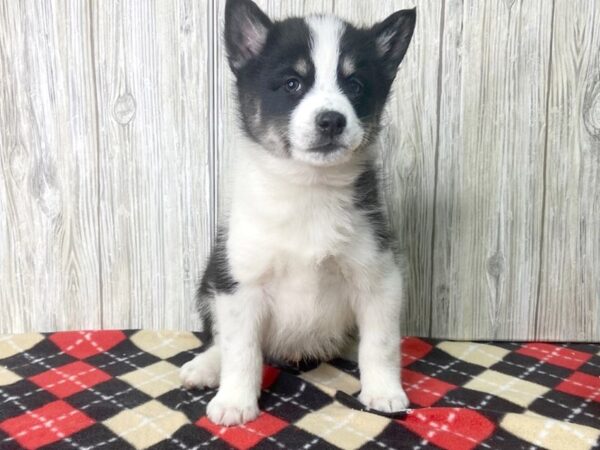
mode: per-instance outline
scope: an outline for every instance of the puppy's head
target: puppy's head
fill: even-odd
[[[380,116],[398,67],[406,52],[414,30],[416,15],[415,10],[401,10],[370,28],[357,28],[333,16],[313,16],[273,22],[250,0],[228,0],[225,13],[225,39],[231,68],[236,77],[241,114],[246,133],[268,151],[279,157],[290,158],[318,166],[337,164],[348,160],[377,134]]]

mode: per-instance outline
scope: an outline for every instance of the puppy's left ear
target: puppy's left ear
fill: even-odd
[[[412,37],[415,26],[416,18],[416,8],[395,12],[383,21],[373,26],[371,30],[373,34],[377,52],[383,63],[385,72],[388,77],[393,79],[400,64],[407,50]]]
[[[252,0],[227,0],[225,11],[225,39],[229,61],[232,70],[235,74],[252,59],[259,55],[266,41],[268,33],[272,25],[270,20]]]

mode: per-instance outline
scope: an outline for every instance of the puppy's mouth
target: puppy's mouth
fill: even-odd
[[[347,148],[338,142],[333,141],[329,141],[315,146],[313,146],[307,149],[309,152],[316,153],[330,153],[341,150]]]

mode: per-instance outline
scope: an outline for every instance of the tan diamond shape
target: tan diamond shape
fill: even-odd
[[[165,361],[160,361],[154,364],[120,376],[118,377],[133,386],[137,389],[142,391],[153,397],[157,397],[169,391],[180,387],[180,383],[178,375],[178,368],[172,364]]]
[[[390,423],[390,419],[376,415],[347,408],[336,402],[316,411],[311,413],[303,417],[295,426],[315,435],[343,449],[355,449],[361,447],[367,442],[373,439]]]
[[[153,400],[130,410],[125,410],[113,417],[103,422],[108,428],[120,437],[126,440],[136,448],[146,448],[155,444],[169,437],[182,426],[190,422],[185,415],[180,412],[168,408],[155,400]]]
[[[600,436],[600,431],[587,426],[559,421],[544,417],[521,414],[509,413],[503,419],[501,423],[502,427],[517,436],[540,447],[556,450],[560,450],[568,448],[570,450],[588,449],[595,446]]]
[[[446,341],[437,345],[437,347],[457,359],[474,364],[486,367],[489,367],[503,359],[505,355],[509,353],[509,350],[500,347],[487,344],[483,344],[470,342],[454,342]]]
[[[22,379],[20,376],[11,371],[7,368],[3,366],[0,366],[0,386],[4,386],[12,384]]]
[[[28,333],[26,334],[21,334],[0,336],[0,360],[28,350],[43,339],[43,336],[37,333]]]
[[[332,396],[339,390],[349,394],[353,394],[359,391],[361,387],[358,379],[335,367],[327,363],[323,363],[313,370],[303,373],[300,377]]]
[[[130,340],[139,348],[162,359],[166,359],[183,351],[190,350],[198,347],[203,343],[190,332],[157,331],[141,330],[132,336]]]
[[[503,398],[522,407],[526,407],[533,401],[549,391],[549,388],[524,380],[517,378],[492,370],[488,370],[476,376],[463,387],[475,390],[488,394]]]

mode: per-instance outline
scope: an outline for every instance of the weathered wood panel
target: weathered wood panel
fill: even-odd
[[[95,328],[101,325],[100,273],[98,260],[97,221],[98,174],[96,143],[97,132],[95,118],[88,2],[22,2],[3,0],[0,4],[0,332],[18,332],[35,329],[39,331],[74,328]]]
[[[407,294],[401,333],[415,335],[429,335],[430,319],[432,259],[432,242],[435,182],[435,157],[437,148],[439,52],[443,2],[399,0],[380,2],[354,0],[335,3],[334,12],[352,22],[369,26],[378,21],[382,20],[395,11],[407,8],[417,7],[417,25],[408,52],[399,69],[385,117],[385,122],[379,141],[384,187],[383,191],[389,211],[392,224],[400,249],[407,257]]]
[[[552,3],[544,0],[492,2],[448,0],[445,7],[442,52],[440,128],[435,210],[433,291],[431,332],[432,336],[468,339],[524,339],[532,337],[538,284],[543,191],[544,138],[552,19]]]
[[[239,134],[232,83],[221,40],[224,0],[196,0],[23,2],[0,0],[0,332],[106,327],[198,328],[193,302],[194,289],[223,211]],[[257,3],[273,17],[331,12],[366,25],[382,19],[396,9],[418,6],[417,32],[398,74],[379,143],[388,203],[396,235],[410,262],[408,301],[403,326],[403,333],[455,338],[598,340],[600,336],[600,24],[599,2],[507,0],[503,2],[402,0],[369,1],[355,0],[262,0]]]
[[[208,159],[209,140],[208,115],[211,99],[207,81],[209,67],[207,56],[214,39],[208,28],[208,2],[159,0],[151,2],[93,2],[93,44],[96,69],[99,130],[100,198],[99,202],[100,250],[103,302],[103,324],[108,327],[198,328],[193,299],[196,281],[204,262],[211,238],[211,198]]]
[[[600,340],[600,2],[573,2],[566,0],[557,0],[554,13],[554,27],[552,43],[552,68],[550,74],[546,165],[543,174],[545,181],[544,221],[540,287],[535,326],[536,339],[583,340]]]

